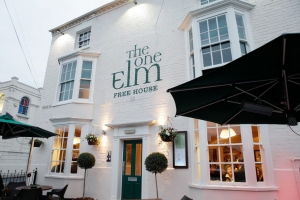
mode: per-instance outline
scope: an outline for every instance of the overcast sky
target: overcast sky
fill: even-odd
[[[5,5],[4,0],[0,0],[0,82],[9,81],[14,76],[18,77],[20,82],[22,82],[34,87],[43,87],[44,78],[51,41],[51,34],[49,30],[88,12],[112,1],[113,0],[5,0],[7,6],[13,21],[28,62],[36,81],[36,85],[28,67],[20,46],[7,10]]]

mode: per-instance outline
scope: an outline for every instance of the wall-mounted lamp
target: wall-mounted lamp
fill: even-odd
[[[134,4],[137,5],[137,1],[135,0],[133,0]]]
[[[163,130],[163,126],[161,125],[159,125],[159,131]]]
[[[63,35],[65,34],[59,29],[58,28],[56,32],[59,33],[61,33]]]
[[[106,133],[103,129],[102,131],[102,134],[105,135],[106,135]]]

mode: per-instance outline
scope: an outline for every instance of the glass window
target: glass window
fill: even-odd
[[[229,40],[228,28],[227,25],[226,18],[225,14],[219,16],[211,18],[207,20],[201,21],[199,24],[200,30],[200,34],[202,50],[202,55],[204,67],[213,66],[211,65],[216,65],[232,61],[231,48]],[[227,40],[229,42],[221,42]]]
[[[29,103],[29,99],[26,97],[22,97],[22,98],[19,104],[18,113],[23,115],[27,115],[28,111]]]
[[[197,178],[199,181],[201,177],[200,174],[201,176],[200,170],[201,172],[200,157],[200,148],[199,131],[199,120],[195,119],[194,120],[194,135],[195,149],[196,153],[195,151],[196,160],[195,158],[197,165],[195,174],[196,172],[197,176]]]
[[[246,182],[245,172],[242,140],[241,133],[239,125],[231,125],[221,126],[217,124],[211,122],[207,122],[207,133],[208,155],[208,163],[210,171],[210,181],[236,182]]]
[[[242,54],[242,56],[247,54],[246,43],[244,42],[240,42],[241,56]]]
[[[195,67],[194,54],[193,39],[192,29],[190,29],[189,32],[189,38],[190,54],[190,63],[192,71],[192,78],[195,78],[196,76],[195,71]]]
[[[243,18],[243,16],[238,14],[235,14],[236,20],[238,31],[240,42],[240,47],[242,57],[243,55],[247,54],[247,42],[245,28]]]
[[[246,40],[245,25],[244,27],[243,17],[241,15],[237,14],[235,15],[236,17],[236,21],[238,29],[239,38],[243,40]]]
[[[202,48],[202,52],[203,58],[204,67],[215,65],[232,61],[232,56],[231,52],[230,43],[229,42],[225,42],[225,43],[218,44]]]
[[[54,141],[52,151],[51,168],[51,172],[56,173],[64,173],[64,170],[66,158],[67,144],[69,132],[69,128],[68,126],[64,126],[62,127],[57,127],[55,131],[56,134],[58,134],[58,136],[54,137]]]
[[[201,0],[201,5],[204,5],[215,1],[217,0]]]
[[[73,91],[74,81],[76,70],[77,61],[73,61],[62,65],[62,71],[60,79],[60,90],[59,101],[63,101],[67,100],[72,99]]]
[[[91,30],[89,30],[84,32],[80,34],[79,35],[78,42],[78,46],[79,48],[89,45],[90,41],[90,38]]]
[[[92,70],[92,62],[90,61],[83,61],[81,77],[80,81],[79,94],[79,98],[89,99],[90,89],[91,80]]]
[[[261,154],[261,145],[262,147],[260,136],[260,127],[258,126],[253,126],[251,127],[252,129],[253,147],[254,155],[255,164],[255,167],[257,182],[262,182],[264,181],[263,172],[263,162]]]
[[[73,174],[77,174],[78,167],[77,164],[77,160],[80,153],[80,149],[81,133],[81,126],[75,126],[75,130],[74,134],[73,143],[72,153],[71,168],[70,173]]]

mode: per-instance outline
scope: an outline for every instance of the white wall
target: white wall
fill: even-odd
[[[44,84],[44,89],[41,106],[55,105],[54,99],[58,85],[58,79],[61,68],[56,59],[74,51],[76,32],[89,26],[92,26],[90,47],[84,51],[91,51],[102,52],[97,60],[96,75],[92,113],[73,105],[62,105],[58,107],[45,109],[38,113],[36,123],[48,130],[54,130],[49,118],[88,116],[92,116],[93,121],[89,124],[98,124],[100,130],[106,130],[106,136],[102,136],[100,146],[87,146],[86,141],[82,142],[82,151],[87,151],[93,153],[97,160],[95,167],[88,172],[87,185],[87,196],[92,196],[98,199],[113,199],[110,193],[112,184],[112,175],[119,172],[112,171],[113,159],[111,164],[106,162],[106,152],[113,149],[114,129],[108,128],[104,124],[138,121],[152,119],[157,119],[157,123],[149,127],[150,140],[148,148],[150,152],[159,151],[164,153],[169,161],[169,167],[166,172],[158,175],[159,194],[162,199],[168,200],[179,199],[185,194],[194,199],[241,199],[267,199],[299,199],[297,190],[291,157],[299,157],[300,152],[297,146],[300,138],[281,126],[269,126],[269,131],[274,167],[274,175],[279,191],[259,191],[214,190],[190,188],[188,184],[191,182],[191,169],[172,169],[172,146],[167,144],[159,145],[157,135],[159,124],[166,125],[167,116],[172,117],[171,121],[173,126],[179,130],[190,130],[188,119],[180,117],[174,119],[175,105],[170,94],[166,93],[167,89],[187,81],[186,53],[184,32],[178,29],[178,27],[188,12],[199,7],[199,1],[173,0],[140,0],[136,6],[130,3],[87,21],[83,21],[71,28],[64,30],[64,35],[59,34],[53,36]],[[285,32],[300,32],[300,2],[296,0],[282,1],[256,0],[256,5],[250,13],[251,23],[255,47],[258,47]],[[150,56],[160,51],[161,55],[160,69],[162,81],[154,82],[155,77],[150,76],[151,83],[144,85],[141,78],[139,81],[140,85],[116,90],[112,88],[112,73],[124,70],[125,74],[122,78],[126,85],[128,55],[126,52],[133,49],[135,44],[140,48],[148,46]],[[37,167],[46,175],[47,173],[51,149],[51,143],[47,143],[33,154],[32,166]],[[70,183],[66,197],[75,197],[83,191],[80,187],[82,180],[70,180],[38,176],[38,182],[55,184]],[[118,98],[114,98],[114,93],[137,89],[157,84],[158,90],[154,92]],[[155,197],[154,175],[148,173],[148,192],[143,197]],[[191,166],[191,144],[193,133],[189,131],[189,166]],[[69,111],[71,106],[73,110]],[[87,134],[86,130],[83,135]]]
[[[2,98],[3,106],[2,110],[2,114],[5,114],[7,112],[13,116],[15,120],[30,124],[34,123],[36,113],[39,108],[40,98],[41,95],[38,89],[32,87],[24,84],[18,81],[18,78],[12,77],[10,81],[0,83],[0,93],[5,95]],[[29,153],[30,147],[28,143],[30,138],[25,138],[21,137],[12,139],[0,140],[0,169],[3,173],[8,171],[13,172],[15,171],[20,172],[21,170],[26,171],[27,167]],[[29,97],[30,101],[27,116],[23,116],[18,113],[19,104],[23,96]]]

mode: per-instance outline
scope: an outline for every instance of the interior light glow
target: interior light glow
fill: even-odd
[[[80,138],[74,138],[73,141],[73,145],[79,144],[80,142]]]
[[[231,128],[230,128],[228,132],[228,129],[223,129],[220,134],[220,138],[224,138],[223,139],[229,138],[229,132],[230,130],[230,137],[236,136],[236,135],[235,131]]]

